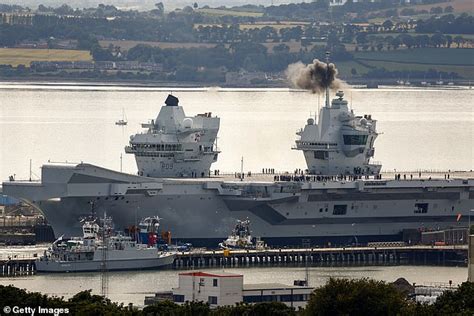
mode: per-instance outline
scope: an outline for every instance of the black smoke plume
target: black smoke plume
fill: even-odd
[[[287,78],[294,87],[311,91],[313,93],[323,93],[327,87],[332,90],[338,90],[342,84],[341,80],[337,78],[338,72],[334,64],[331,63],[327,64],[316,59],[310,64],[306,65],[300,62],[289,65],[286,71]]]

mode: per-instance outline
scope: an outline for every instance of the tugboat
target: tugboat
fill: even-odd
[[[252,241],[252,237],[250,233],[250,219],[244,220],[238,220],[232,232],[225,241],[219,243],[219,247],[223,249],[255,249],[256,247]]]
[[[55,241],[52,245],[36,263],[36,270],[39,272],[90,272],[108,270],[106,271],[152,269],[164,267],[171,265],[174,262],[175,254],[159,251],[156,245],[156,238],[154,237],[148,239],[146,244],[135,241],[132,237],[124,235],[120,233],[112,234],[113,228],[112,219],[106,216],[98,222],[96,217],[90,216],[82,221],[83,236],[63,240],[62,236]]]

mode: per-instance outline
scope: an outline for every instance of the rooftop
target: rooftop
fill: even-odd
[[[243,285],[243,289],[244,291],[259,290],[275,290],[294,289],[313,289],[313,287],[298,286],[294,285],[290,285],[279,283],[259,283],[255,284],[245,284]]]
[[[187,276],[206,277],[242,277],[244,276],[240,274],[230,273],[224,272],[210,273],[199,271],[194,271],[190,272],[180,273],[179,275]]]

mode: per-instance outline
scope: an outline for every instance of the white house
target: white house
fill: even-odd
[[[173,290],[173,299],[175,303],[183,303],[187,301],[197,301],[208,302],[212,307],[218,306],[233,305],[242,301],[243,281],[243,275],[222,272],[220,273],[192,272],[179,274],[179,287]]]
[[[198,271],[179,273],[179,284],[178,288],[173,289],[173,301],[179,304],[183,304],[188,301],[197,301],[208,302],[211,307],[234,305],[242,302],[250,304],[264,302],[281,302],[296,309],[305,306],[314,288],[305,286],[291,285],[286,285],[278,283],[252,284],[243,284],[243,275],[238,274],[221,272],[217,273],[210,273]]]

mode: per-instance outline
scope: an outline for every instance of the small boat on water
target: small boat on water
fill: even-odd
[[[410,76],[408,74],[408,77],[406,81],[404,83],[405,86],[410,86],[411,84],[412,83],[408,80],[410,80]]]
[[[175,257],[175,254],[158,250],[156,243],[157,237],[146,231],[146,243],[138,242],[131,237],[118,233],[112,234],[113,228],[111,217],[105,217],[100,221],[91,216],[82,221],[83,236],[66,239],[58,238],[52,245],[36,263],[36,268],[38,272],[84,272],[105,271],[154,269],[172,265]],[[158,224],[157,218],[153,218],[150,222],[155,230]]]
[[[128,124],[127,120],[125,116],[124,109],[122,109],[122,119],[119,120],[114,123],[119,126],[124,126]]]
[[[442,79],[441,73],[439,79],[439,80],[436,81],[436,84],[439,85],[443,85],[444,83],[444,81]]]

